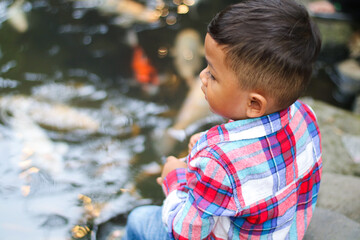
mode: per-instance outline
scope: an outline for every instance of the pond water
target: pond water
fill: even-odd
[[[176,42],[177,35],[191,27],[203,40],[207,24],[217,11],[234,1],[173,1],[149,0],[139,5],[133,2],[118,8],[113,6],[125,1],[73,0],[1,0],[0,5],[0,222],[0,239],[103,239],[98,232],[100,226],[115,219],[120,225],[125,223],[126,213],[135,206],[146,203],[162,204],[163,196],[161,189],[154,180],[160,172],[163,154],[158,137],[172,126],[189,90],[188,82],[197,78],[194,73],[189,77],[183,75],[175,60],[182,48],[177,45],[193,48],[195,71],[199,71],[204,64],[199,46],[193,46],[188,42]],[[321,71],[323,63],[319,63],[317,74],[307,95],[333,103],[331,95],[333,85]],[[186,141],[190,135],[184,135],[184,141],[177,141],[169,153],[178,156],[186,155]],[[193,131],[206,129],[209,124],[216,122],[216,117],[192,126]],[[140,52],[140,58],[135,57],[136,50]]]

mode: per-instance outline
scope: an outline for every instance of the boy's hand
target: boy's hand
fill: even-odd
[[[195,144],[199,139],[201,135],[201,133],[197,133],[193,135],[192,135],[189,142],[188,147],[189,155],[191,151]]]
[[[161,176],[156,179],[158,184],[161,185],[164,179],[167,175],[170,172],[178,168],[186,168],[187,166],[188,165],[184,162],[173,156],[169,156],[168,158],[167,156],[166,162],[164,165]]]

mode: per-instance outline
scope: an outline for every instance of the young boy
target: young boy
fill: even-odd
[[[208,65],[200,74],[202,89],[212,111],[231,121],[214,127],[203,133],[192,137],[189,145],[191,150],[186,159],[186,163],[174,157],[168,157],[161,176],[158,180],[166,195],[163,206],[146,206],[135,209],[129,216],[126,239],[260,239],[302,239],[313,215],[318,193],[322,166],[321,155],[320,134],[314,113],[303,103],[297,100],[309,83],[313,64],[318,54],[321,43],[318,30],[310,18],[305,8],[292,0],[244,0],[237,4],[230,6],[215,16],[209,25],[205,41],[205,53]]]

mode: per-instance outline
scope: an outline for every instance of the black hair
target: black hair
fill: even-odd
[[[216,15],[208,25],[208,33],[218,44],[223,46],[229,68],[237,74],[240,86],[244,89],[252,89],[275,98],[279,107],[285,108],[293,103],[304,92],[310,81],[312,70],[312,66],[316,59],[321,47],[321,40],[319,30],[310,17],[305,7],[301,4],[293,0],[243,0],[236,4],[231,5]]]

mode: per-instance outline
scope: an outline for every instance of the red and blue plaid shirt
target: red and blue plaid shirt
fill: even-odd
[[[167,227],[172,239],[302,239],[309,224],[316,204],[321,174],[321,140],[319,130],[314,113],[304,103],[297,101],[286,110],[258,118],[235,121],[213,127],[202,135],[187,158],[188,169],[177,169],[169,173],[163,182],[163,189],[166,195],[163,207],[163,221]]]

